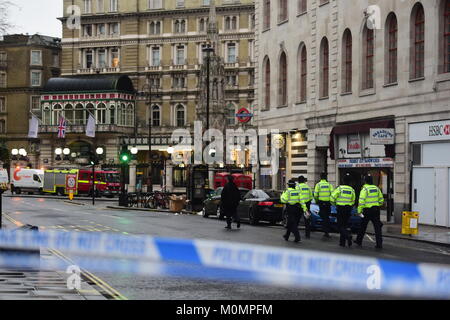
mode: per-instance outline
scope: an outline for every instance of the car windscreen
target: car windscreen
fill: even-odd
[[[258,199],[267,199],[271,198],[270,193],[269,191],[269,194],[262,190],[251,190],[253,198]]]

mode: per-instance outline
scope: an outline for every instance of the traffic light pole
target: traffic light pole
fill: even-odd
[[[95,205],[95,179],[96,181],[95,176],[95,162],[92,166],[92,178],[93,176],[92,181],[92,203],[94,207]]]

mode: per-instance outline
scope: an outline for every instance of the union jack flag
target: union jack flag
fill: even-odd
[[[66,121],[64,117],[62,115],[59,120],[58,133],[58,138],[64,139],[65,138],[66,128]]]

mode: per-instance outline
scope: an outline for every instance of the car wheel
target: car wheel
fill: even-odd
[[[251,225],[257,225],[259,221],[258,220],[255,216],[254,211],[253,209],[250,209],[249,214],[249,221]]]

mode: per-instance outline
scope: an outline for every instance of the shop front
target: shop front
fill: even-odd
[[[337,126],[333,129],[330,141],[331,158],[336,160],[339,184],[343,182],[343,177],[348,174],[352,177],[352,184],[358,196],[364,182],[364,177],[368,175],[374,177],[374,182],[381,190],[385,198],[385,204],[381,212],[387,215],[387,220],[390,221],[393,215],[394,175],[394,161],[395,155],[394,142],[395,132],[393,120],[385,120],[383,121],[377,121]]]
[[[412,181],[410,193],[411,204],[412,210],[420,213],[419,223],[423,224],[450,227],[450,120],[437,121],[409,124],[409,138],[411,154],[412,168],[411,177]]]

